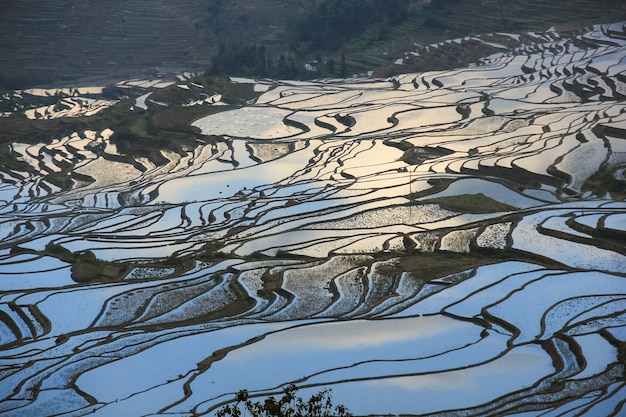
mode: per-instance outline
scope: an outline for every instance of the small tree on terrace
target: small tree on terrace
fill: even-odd
[[[324,390],[310,397],[308,401],[296,396],[297,387],[292,384],[284,390],[283,395],[279,400],[272,396],[266,398],[264,402],[252,402],[249,398],[248,390],[239,391],[235,398],[236,400],[235,404],[225,406],[217,412],[217,417],[241,417],[248,414],[252,417],[350,417],[352,415],[345,406],[341,405],[333,406],[330,390]],[[244,410],[248,413],[242,414],[241,404]]]

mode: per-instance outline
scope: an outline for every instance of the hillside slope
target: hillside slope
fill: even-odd
[[[156,70],[206,70],[222,44],[263,45],[276,61],[279,54],[287,52],[289,23],[323,3],[334,0],[254,0],[244,1],[196,0],[174,1],[169,0],[139,1],[60,0],[52,2],[38,0],[2,1],[0,5],[0,89],[15,89],[89,77],[121,79]],[[605,0],[548,1],[540,0],[476,1],[470,0],[433,0],[429,2],[419,1],[406,18],[386,29],[380,39],[363,41],[369,34],[358,34],[343,45],[330,45],[302,56],[294,49],[302,69],[305,62],[321,55],[338,63],[344,50],[349,73],[363,72],[386,66],[406,51],[422,45],[462,36],[498,31],[544,30],[555,24],[564,29],[623,20],[626,15],[626,6],[622,0]],[[444,57],[426,64],[426,69],[447,68],[460,62]],[[299,77],[316,77],[320,74],[302,72]]]
[[[309,1],[301,0],[230,1],[226,2],[199,0],[173,1],[169,0],[135,1],[60,0],[53,2],[38,0],[24,0],[18,2],[0,1],[0,80],[6,87],[17,88],[22,86],[87,76],[133,76],[147,69],[155,68],[200,69],[204,70],[217,50],[218,39],[236,39],[246,43],[270,37],[284,25],[285,20],[297,13]]]

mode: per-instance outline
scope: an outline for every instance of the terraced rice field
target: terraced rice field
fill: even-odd
[[[0,416],[94,416],[211,415],[243,388],[259,399],[295,383],[304,395],[332,387],[334,400],[358,415],[464,415],[619,416],[626,411],[624,374],[626,330],[626,204],[623,199],[626,164],[626,26],[622,23],[596,26],[584,35],[564,39],[555,32],[529,34],[516,46],[483,58],[478,64],[453,70],[407,74],[388,79],[321,80],[313,82],[234,80],[240,83],[255,83],[259,98],[245,106],[194,121],[200,131],[197,147],[184,154],[162,150],[166,163],[158,166],[146,158],[122,159],[110,141],[111,131],[83,131],[42,144],[13,143],[12,150],[36,172],[18,172],[1,167],[0,204]],[[73,165],[74,187],[64,191],[45,181],[43,176],[65,165]],[[135,106],[157,105],[144,96]],[[97,264],[95,275],[80,269]]]

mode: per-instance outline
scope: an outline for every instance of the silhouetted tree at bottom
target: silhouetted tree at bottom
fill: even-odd
[[[296,396],[297,387],[293,384],[284,390],[282,397],[278,400],[273,396],[266,398],[264,402],[252,402],[249,398],[248,390],[243,390],[239,391],[235,398],[237,402],[233,405],[226,405],[216,413],[218,417],[239,417],[243,415],[242,412],[245,411],[252,417],[350,417],[352,415],[345,406],[341,405],[333,406],[331,394],[331,390],[324,390],[311,396],[309,400],[305,401],[301,398]],[[243,405],[243,411],[239,408]]]

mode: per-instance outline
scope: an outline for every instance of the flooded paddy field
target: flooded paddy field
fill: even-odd
[[[95,90],[56,92],[16,92],[3,98],[18,103],[25,96],[66,94],[62,102],[14,109],[34,122],[79,117],[82,122],[123,107],[129,122],[117,123],[142,141],[153,125],[170,126],[172,136],[185,135],[178,146],[145,145],[138,154],[114,126],[74,123],[85,128],[28,141],[20,137],[2,149],[17,162],[0,167],[0,416],[95,416],[212,415],[244,388],[256,399],[277,394],[293,383],[305,394],[331,387],[333,399],[357,415],[588,415],[619,415],[625,412],[626,298],[626,28],[624,24],[599,25],[576,37],[561,37],[557,32],[537,33],[469,67],[400,75],[392,78],[303,81],[231,79],[230,87],[254,93],[236,105],[188,75],[175,80],[127,81],[117,87],[144,89],[133,98],[105,99]],[[185,114],[190,126],[172,128],[171,114]],[[158,117],[141,118],[153,109],[161,109]]]

